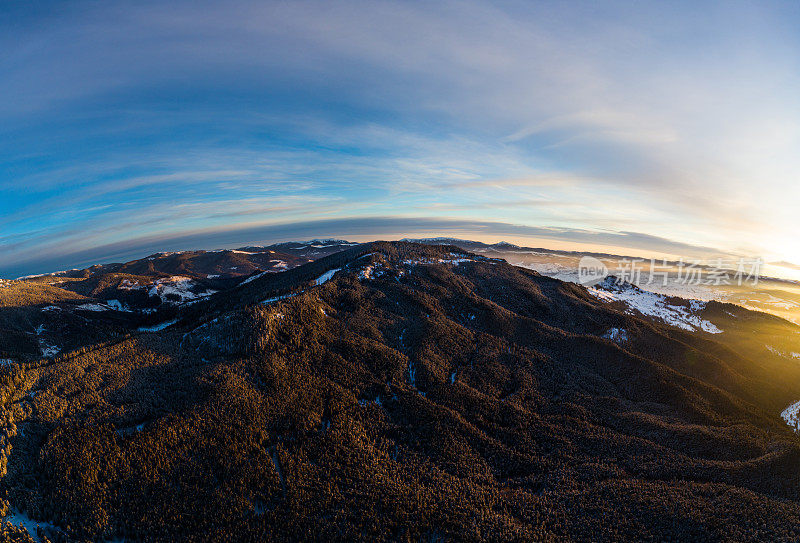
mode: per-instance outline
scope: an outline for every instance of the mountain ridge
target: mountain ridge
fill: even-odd
[[[721,328],[720,334],[680,329],[603,301],[583,288],[456,247],[375,242],[356,246],[284,272],[269,274],[172,309],[174,324],[159,330],[132,333],[123,329],[105,340],[39,361],[0,367],[4,411],[14,425],[5,434],[11,447],[2,486],[10,508],[46,523],[45,535],[64,542],[119,538],[198,541],[263,540],[412,540],[433,538],[479,540],[542,539],[584,541],[605,533],[609,540],[678,539],[709,540],[791,539],[800,535],[800,441],[780,418],[781,410],[800,397],[799,365],[757,346],[767,341],[784,351],[797,346],[797,326],[727,304],[711,302],[699,314]]]

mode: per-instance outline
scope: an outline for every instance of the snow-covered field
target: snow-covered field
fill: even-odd
[[[118,290],[136,290],[147,289],[149,297],[159,297],[165,303],[181,303],[194,300],[208,296],[217,291],[209,289],[199,289],[197,284],[193,279],[183,276],[171,276],[154,280],[152,283],[144,285],[139,284],[138,282],[127,279],[123,279],[117,287]],[[115,299],[108,302],[109,308],[125,311],[121,303]]]
[[[162,302],[173,303],[177,302],[180,303],[204,297],[214,293],[215,291],[208,289],[197,292],[196,283],[191,278],[182,276],[171,276],[171,277],[160,279],[154,281],[148,293],[151,297],[157,296],[161,298]]]
[[[620,301],[628,306],[628,312],[632,314],[638,313],[658,319],[670,325],[693,331],[699,330],[714,334],[723,332],[711,322],[702,318],[697,314],[705,308],[706,302],[698,300],[689,300],[687,305],[675,305],[668,303],[668,296],[643,290],[628,283],[618,283],[614,277],[608,277],[602,282],[595,286],[588,289],[589,293],[601,300],[608,302]]]
[[[621,257],[600,257],[610,274],[621,277],[647,291],[668,296],[707,301],[712,300],[735,304],[752,310],[770,313],[800,325],[800,282],[760,277],[756,285],[750,280],[741,284],[731,275],[726,283],[717,284],[707,268],[701,281],[690,280],[687,270],[680,271],[675,265],[663,267],[656,260],[652,275],[650,260],[627,259],[628,265],[620,266],[626,260]],[[510,264],[534,270],[543,275],[561,280],[580,284],[579,269],[581,254],[563,254],[539,251],[508,250],[487,252],[492,256],[500,256],[506,259]],[[637,261],[637,273],[632,273],[631,263]]]

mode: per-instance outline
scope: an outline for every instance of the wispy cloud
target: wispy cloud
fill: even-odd
[[[230,231],[246,223],[376,216],[426,216],[434,210],[460,219],[524,225],[550,232],[637,231],[654,237],[618,236],[614,241],[634,244],[669,239],[689,245],[774,255],[775,259],[800,260],[797,235],[800,195],[800,127],[799,6],[795,3],[608,3],[373,2],[72,2],[53,9],[34,3],[2,6],[9,16],[0,18],[0,229],[0,253],[7,262],[21,262],[58,245],[74,251],[163,235],[171,238],[199,230]]]

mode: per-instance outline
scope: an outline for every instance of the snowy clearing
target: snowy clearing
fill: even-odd
[[[712,323],[694,314],[703,310],[708,302],[697,300],[688,300],[688,306],[668,304],[666,296],[643,290],[628,283],[618,284],[613,277],[609,277],[601,283],[596,286],[587,289],[590,294],[605,302],[621,301],[629,307],[628,313],[632,314],[636,312],[659,319],[670,325],[691,331],[701,330],[708,333],[716,334],[723,332]]]
[[[373,265],[368,265],[359,272],[359,279],[364,280],[376,278],[381,276],[385,271],[381,269],[383,267],[379,264]]]
[[[156,280],[152,285],[148,293],[151,298],[157,296],[161,298],[162,302],[171,303],[181,303],[190,300],[194,300],[213,294],[215,291],[207,289],[200,292],[195,292],[191,290],[197,286],[191,278],[183,276],[172,276],[170,277]]]
[[[315,280],[315,285],[319,286],[323,284],[329,280],[333,277],[335,273],[341,270],[341,268],[336,268],[338,269],[333,269],[326,272]]]

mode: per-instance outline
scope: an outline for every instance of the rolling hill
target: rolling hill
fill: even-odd
[[[800,327],[779,318],[715,301],[700,303],[647,293],[627,284],[604,284],[588,289],[450,245],[379,242],[350,246],[279,273],[254,273],[229,287],[149,312],[77,309],[87,296],[60,286],[75,297],[2,308],[3,329],[31,335],[30,341],[60,342],[59,352],[41,358],[9,341],[0,370],[4,426],[2,497],[7,521],[40,524],[39,530],[4,526],[6,540],[125,541],[421,541],[593,541],[792,541],[800,537],[800,440],[780,414],[800,397]],[[186,269],[157,270],[158,274],[192,273]],[[134,267],[118,272],[148,278]]]

